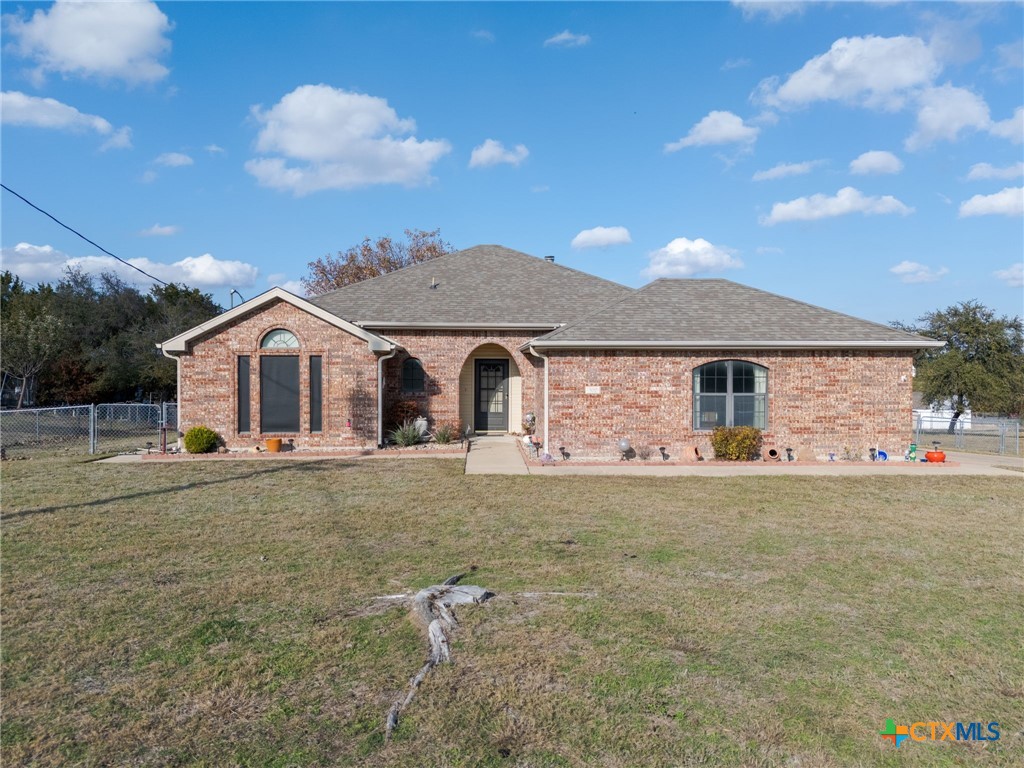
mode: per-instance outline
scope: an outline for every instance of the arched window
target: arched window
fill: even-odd
[[[751,426],[763,429],[767,428],[766,407],[767,381],[767,368],[751,363],[735,360],[709,362],[693,371],[693,428],[700,430],[709,430],[719,426]]]
[[[294,334],[287,330],[283,329],[276,329],[267,333],[264,337],[261,344],[261,349],[296,349],[300,347],[299,341]]]
[[[410,358],[404,361],[402,368],[402,384],[401,388],[403,393],[421,393],[425,391],[425,374],[422,365],[418,359],[414,358]]]

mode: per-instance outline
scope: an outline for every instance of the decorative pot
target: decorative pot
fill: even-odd
[[[282,442],[282,438],[267,438],[266,441],[266,445],[267,451],[275,453],[281,451]]]
[[[926,452],[925,457],[929,463],[944,463],[946,457],[944,451],[935,450]]]

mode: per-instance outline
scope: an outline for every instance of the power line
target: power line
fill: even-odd
[[[58,219],[48,212],[33,203],[6,185],[0,183],[0,187],[14,195],[31,207],[51,219],[58,224],[101,251],[121,263],[139,272],[147,277],[164,286],[168,286],[168,283],[148,273],[140,268],[117,256]]]

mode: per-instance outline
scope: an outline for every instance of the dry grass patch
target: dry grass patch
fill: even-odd
[[[99,465],[54,458],[7,464],[3,485],[3,756],[5,765],[361,765],[626,766],[639,765],[1016,765],[1024,761],[1024,632],[1020,482],[997,478],[560,478],[464,476],[453,461],[310,462]],[[496,600],[460,613],[462,624],[452,640],[455,665],[438,668],[424,683],[388,745],[383,740],[384,714],[424,659],[425,638],[400,607],[379,604],[373,597],[426,587],[472,564],[480,566],[469,581],[499,593]],[[895,750],[876,735],[887,716],[900,720],[997,720],[1003,724],[1003,739],[984,747],[914,743]]]

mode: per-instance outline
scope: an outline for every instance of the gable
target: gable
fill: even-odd
[[[189,353],[193,344],[227,326],[258,310],[278,302],[285,302],[365,342],[372,352],[385,352],[393,350],[396,346],[393,342],[334,315],[302,298],[280,288],[276,287],[172,338],[157,345],[166,355],[177,355]]]

